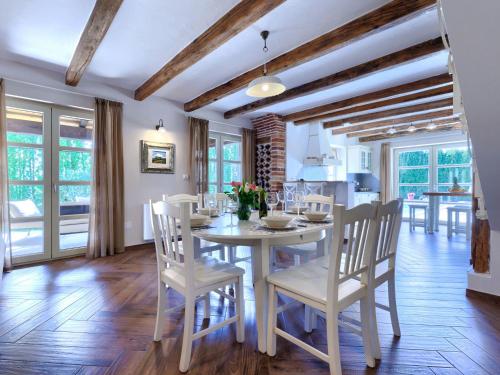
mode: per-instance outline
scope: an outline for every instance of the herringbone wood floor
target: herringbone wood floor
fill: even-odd
[[[152,343],[152,336],[156,306],[156,280],[155,257],[153,250],[134,250],[118,256],[92,261],[79,258],[18,269],[6,275],[0,295],[0,374],[176,374],[178,367],[183,319],[182,311],[168,315],[162,343]],[[402,230],[398,261],[398,302],[402,332],[400,340],[393,338],[388,313],[378,311],[382,348],[382,358],[376,369],[365,368],[361,339],[341,329],[341,355],[344,374],[500,374],[500,306],[493,301],[465,296],[469,249],[462,235],[448,241],[444,234],[426,235],[420,232],[409,234],[405,225]],[[242,345],[235,343],[233,327],[227,327],[195,343],[190,374],[328,374],[328,366],[295,346],[278,338],[278,352],[275,358],[257,353],[250,270],[249,264],[243,264],[246,268],[246,327],[247,341]],[[303,313],[299,307],[280,315],[279,323],[292,333],[326,351],[326,341],[323,324],[310,335],[303,333]],[[211,323],[232,312],[232,306],[213,295]],[[174,306],[181,299],[170,290],[169,303]],[[204,324],[200,305],[197,328]],[[376,295],[379,300],[387,300],[383,289]],[[355,305],[348,314],[357,314]]]

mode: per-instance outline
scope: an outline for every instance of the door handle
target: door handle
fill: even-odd
[[[55,184],[53,184],[53,192],[56,193],[57,193],[57,185]]]

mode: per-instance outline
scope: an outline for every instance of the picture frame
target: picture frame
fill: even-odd
[[[141,173],[152,173],[171,174],[175,173],[175,144],[169,143],[165,143],[153,142],[141,140],[140,142],[141,156]]]

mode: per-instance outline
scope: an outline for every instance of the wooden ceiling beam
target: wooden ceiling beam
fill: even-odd
[[[290,100],[353,81],[368,75],[385,70],[392,67],[412,61],[416,61],[443,50],[444,46],[440,37],[402,50],[347,69],[287,90],[282,94],[271,97],[261,99],[233,109],[224,113],[224,118],[230,118],[250,112],[255,111],[261,108]]]
[[[429,101],[438,100],[440,95],[451,94],[453,93],[453,85],[447,85],[445,86],[439,87],[419,92],[412,94],[365,104],[344,109],[326,114],[311,117],[306,119],[295,121],[295,125],[299,125],[306,124],[312,121],[322,120],[334,117],[353,114],[364,111],[376,109],[423,99],[428,99]]]
[[[393,119],[376,121],[360,124],[356,124],[348,126],[340,126],[332,130],[333,135],[345,134],[354,132],[358,131],[369,130],[382,127],[393,126],[400,124],[404,124],[421,121],[430,120],[436,120],[444,118],[452,117],[454,116],[452,108],[443,110],[421,113],[414,114]]]
[[[312,108],[296,112],[283,116],[284,121],[295,121],[295,122],[306,119],[311,119],[317,116],[333,112],[345,108],[367,103],[400,95],[408,95],[411,93],[421,90],[427,90],[442,85],[452,84],[452,77],[447,73],[445,73],[440,75],[431,77],[397,86],[384,89],[359,96],[342,100]]]
[[[383,134],[366,137],[359,138],[359,142],[363,143],[364,142],[369,142],[388,139],[410,136],[418,134],[427,133],[446,132],[444,131],[461,130],[463,126],[459,123],[457,124],[443,125],[439,126],[434,129],[430,129],[424,128],[418,129],[413,132],[403,132],[392,134]]]
[[[444,108],[453,106],[453,98],[446,98],[439,100],[402,107],[370,113],[348,117],[336,120],[324,122],[322,127],[328,128],[341,126],[346,123],[350,123],[351,124],[372,121],[414,113],[431,110],[446,109]]]
[[[332,52],[370,35],[374,34],[393,26],[436,6],[436,0],[394,0],[380,7],[329,32],[275,58],[267,63],[268,74],[276,74]],[[196,98],[184,104],[185,111],[190,112],[214,102],[243,88],[254,79],[262,76],[263,66],[258,66],[202,94]]]
[[[66,84],[72,86],[76,86],[81,79],[86,69],[91,62],[96,51],[107,32],[123,1],[124,0],[97,0],[90,17],[81,36],[78,44],[66,73],[65,80]]]
[[[134,96],[136,100],[144,100],[163,86],[176,76],[203,58],[242,31],[270,12],[286,0],[242,0],[215,23],[205,31],[169,61],[164,66],[137,89]]]
[[[405,130],[413,124],[416,128],[425,128],[431,124],[440,125],[446,125],[451,123],[455,123],[459,118],[446,118],[448,119],[443,119],[432,121],[426,121],[418,123],[408,123],[389,126],[367,130],[348,133],[345,135],[349,138],[370,136],[380,134],[385,132],[391,127],[397,130]]]

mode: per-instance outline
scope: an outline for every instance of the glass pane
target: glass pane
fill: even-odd
[[[43,164],[44,166],[43,150],[38,148],[26,147],[8,146],[8,176],[10,180],[29,181],[39,181],[43,180]]]
[[[417,150],[415,151],[401,152],[399,156],[399,166],[422,166],[429,165],[429,150]]]
[[[208,192],[211,193],[217,193],[217,186],[213,184],[209,184],[208,188]]]
[[[223,156],[224,160],[233,161],[240,161],[241,159],[241,154],[240,150],[241,146],[241,142],[239,141],[228,140],[224,140],[223,147]]]
[[[471,164],[471,158],[468,151],[467,147],[442,148],[438,150],[438,165],[455,164]]]
[[[61,151],[59,159],[59,168],[60,180],[65,181],[90,181],[91,177],[92,165],[91,160],[91,156],[90,152],[70,151]]]
[[[76,118],[65,116],[60,116],[59,120],[60,136],[59,146],[86,148],[92,148],[92,142],[93,120],[88,119]]]
[[[61,220],[59,226],[59,247],[61,251],[85,247],[87,246],[88,235],[89,225],[89,218],[82,218],[80,219]]]
[[[409,183],[413,184],[418,183],[428,183],[429,179],[429,168],[418,168],[414,169],[399,169],[399,183]]]
[[[43,113],[8,107],[7,108],[6,118],[7,120],[7,141],[20,143],[43,144]]]
[[[421,200],[428,199],[421,193],[429,191],[429,186],[427,185],[420,186],[416,185],[418,186],[400,186],[399,189],[399,197],[400,197],[406,200]]]
[[[11,229],[10,233],[11,235],[12,255],[14,258],[39,254],[44,254],[44,238],[43,221],[36,221],[38,222],[11,223]]]
[[[223,185],[223,192],[226,193],[231,193],[233,192],[232,189],[231,185]]]
[[[25,185],[9,184],[9,208],[11,218],[15,218],[32,217],[43,216],[44,209],[43,204],[43,195],[44,187],[41,185]]]
[[[459,184],[466,183],[472,183],[472,172],[471,167],[439,167],[438,170],[438,183],[453,183],[454,178],[457,178]]]
[[[59,188],[59,196],[60,214],[61,216],[66,215],[85,214],[89,213],[89,209],[91,189],[89,185],[61,185]]]
[[[211,183],[216,183],[217,181],[217,162],[215,161],[209,161],[208,166],[208,182]]]
[[[224,163],[223,168],[223,183],[226,184],[230,183],[234,181],[241,181],[241,164],[237,163]]]
[[[214,138],[209,138],[209,144],[208,155],[209,159],[216,159],[217,157],[216,143],[216,139]]]

